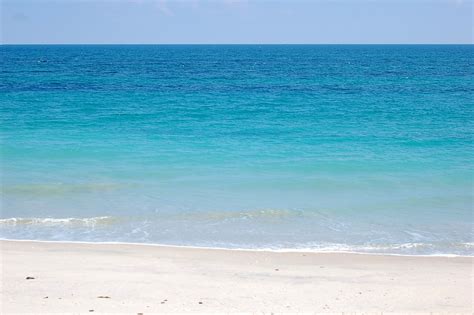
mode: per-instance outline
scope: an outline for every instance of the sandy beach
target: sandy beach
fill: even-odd
[[[345,312],[454,312],[471,313],[473,309],[472,299],[473,257],[420,257],[371,255],[336,253],[291,253],[187,248],[143,245],[59,243],[20,241],[1,241],[1,313],[105,312],[146,313],[177,312]]]

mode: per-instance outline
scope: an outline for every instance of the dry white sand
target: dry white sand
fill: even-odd
[[[413,257],[347,254],[258,252],[115,244],[48,243],[43,242],[1,241],[1,277],[0,300],[2,313],[28,312],[33,313],[76,312],[89,313],[90,309],[96,312],[151,313],[174,312],[355,312],[473,312],[473,258],[463,257]]]

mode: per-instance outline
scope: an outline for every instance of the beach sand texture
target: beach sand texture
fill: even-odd
[[[454,312],[471,313],[473,309],[473,257],[425,257],[369,255],[364,254],[245,251],[120,244],[53,243],[22,241],[1,241],[1,313],[107,312],[148,313],[175,312],[333,312]]]

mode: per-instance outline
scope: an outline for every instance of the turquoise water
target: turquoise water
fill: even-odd
[[[132,242],[232,248],[338,250],[402,254],[473,254],[473,85],[473,46],[411,46],[317,45],[131,46],[1,46],[1,154],[2,206],[0,214],[0,238],[19,239]]]

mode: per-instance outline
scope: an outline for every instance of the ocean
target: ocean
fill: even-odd
[[[1,155],[1,191],[0,238],[56,241],[121,242],[229,248],[285,250],[338,251],[416,255],[474,255],[473,204],[474,121],[473,116],[474,66],[473,45],[30,45],[1,45],[0,49]]]

